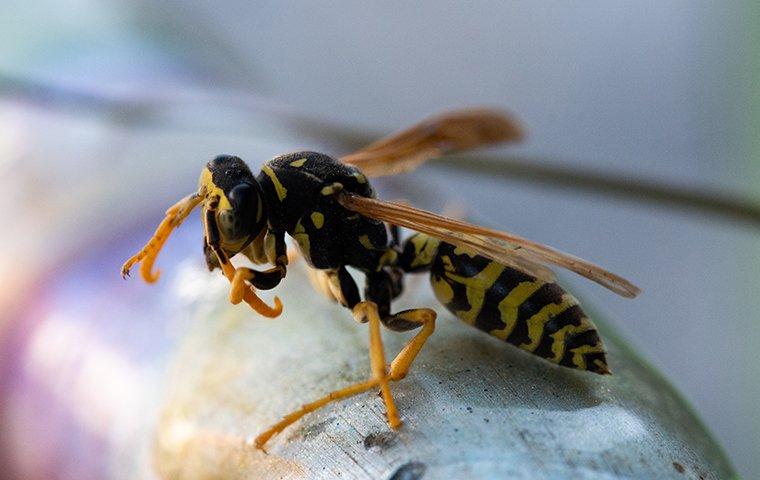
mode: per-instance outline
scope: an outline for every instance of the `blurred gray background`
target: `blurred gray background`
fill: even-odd
[[[266,121],[252,125],[248,109],[258,104],[274,111],[296,111],[359,131],[388,132],[447,108],[484,104],[506,107],[522,120],[530,136],[521,146],[501,149],[490,154],[522,154],[558,164],[758,197],[760,173],[760,10],[754,2],[659,1],[517,2],[351,2],[199,1],[132,2],[82,0],[67,2],[5,2],[0,20],[0,70],[5,96],[2,103],[0,145],[3,184],[40,215],[20,222],[22,234],[72,226],[51,213],[72,193],[60,181],[70,165],[86,165],[88,176],[110,179],[108,191],[123,195],[145,184],[137,172],[156,171],[167,151],[146,148],[170,149],[185,160],[174,167],[177,182],[163,182],[157,209],[193,186],[199,167],[215,152],[238,153],[254,167],[276,152],[315,147],[313,139],[272,135]],[[386,197],[405,195],[424,207],[440,210],[450,203],[463,206],[472,217],[596,261],[634,280],[645,292],[635,301],[624,300],[585,281],[564,275],[569,289],[620,328],[626,338],[673,382],[700,414],[745,477],[760,478],[756,432],[760,430],[760,327],[760,260],[760,229],[708,216],[512,181],[491,179],[431,165],[409,175],[379,183]],[[129,109],[130,100],[223,91],[223,100],[201,108]],[[96,162],[86,163],[98,146],[98,131],[117,125],[117,135],[153,139],[142,146],[103,151]],[[61,96],[44,93],[32,107],[15,97],[41,94],[24,86],[24,80],[65,87]],[[139,219],[139,211],[121,204],[123,221]],[[198,148],[189,148],[198,132],[215,132]],[[120,100],[103,110],[102,95]],[[169,125],[174,137],[151,134]],[[40,255],[52,257],[65,251],[53,247]],[[113,227],[120,219],[104,218],[104,226]],[[165,179],[171,167],[162,165],[160,171]],[[45,193],[27,186],[50,186]],[[49,113],[62,103],[65,113]]]

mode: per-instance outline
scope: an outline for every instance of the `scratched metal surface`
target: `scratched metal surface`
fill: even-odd
[[[257,318],[246,308],[226,304],[226,283],[190,260],[180,264],[167,294],[184,307],[176,315],[188,317],[180,347],[173,358],[168,389],[158,423],[154,453],[156,468],[164,479],[238,478],[356,478],[360,479],[515,478],[625,478],[722,479],[736,476],[727,460],[682,399],[666,383],[612,337],[603,324],[615,376],[603,377],[554,367],[531,357],[457,321],[441,309],[436,331],[406,379],[392,386],[405,425],[398,432],[387,429],[382,401],[373,391],[332,405],[300,421],[270,442],[267,455],[250,447],[250,439],[283,414],[334,389],[365,379],[369,372],[366,325],[355,324],[346,310],[331,304],[310,289],[301,265],[294,266],[278,293],[285,303],[285,313],[275,321]],[[410,293],[401,298],[398,307],[437,305],[423,276],[410,281]],[[384,331],[387,355],[397,352],[409,335]]]

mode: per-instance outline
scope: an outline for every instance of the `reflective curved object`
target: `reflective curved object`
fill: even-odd
[[[368,378],[367,325],[356,324],[345,309],[329,303],[310,288],[302,265],[295,266],[278,292],[285,304],[285,313],[275,321],[255,317],[245,308],[231,306],[225,301],[228,285],[220,278],[210,278],[197,262],[187,262],[173,281],[193,301],[191,322],[172,363],[167,397],[160,415],[154,455],[163,478],[558,478],[732,478],[730,465],[695,416],[668,384],[619,343],[605,326],[614,376],[606,377],[559,368],[525,354],[457,321],[437,304],[423,274],[411,280],[411,293],[402,297],[397,308],[431,305],[441,313],[437,328],[408,377],[392,386],[405,425],[398,432],[387,428],[382,399],[372,391],[329,406],[305,418],[269,442],[268,455],[253,448],[250,440],[282,415],[334,389]],[[395,354],[410,335],[384,331],[387,355]]]
[[[434,306],[440,313],[437,329],[406,379],[392,386],[405,425],[398,432],[387,429],[382,401],[373,393],[362,394],[309,415],[270,442],[268,455],[251,447],[250,440],[283,414],[331,390],[364,379],[369,373],[366,325],[356,324],[345,309],[330,303],[310,288],[303,265],[296,263],[277,293],[285,302],[285,314],[274,320],[257,317],[245,307],[227,303],[227,281],[205,269],[198,240],[202,235],[196,222],[187,222],[158,260],[165,276],[154,286],[120,280],[117,266],[140,239],[124,236],[122,244],[93,248],[85,258],[57,270],[58,274],[40,290],[42,296],[7,327],[2,350],[2,417],[3,468],[21,478],[336,478],[624,478],[731,478],[731,466],[692,412],[666,382],[634,356],[599,322],[609,345],[612,378],[554,367],[459,322],[437,304],[424,276],[413,277],[398,306]],[[397,352],[409,335],[384,331],[387,355]]]

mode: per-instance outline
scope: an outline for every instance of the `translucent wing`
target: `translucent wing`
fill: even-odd
[[[553,281],[553,273],[542,264],[548,263],[568,269],[597,283],[624,297],[633,298],[640,292],[639,288],[623,278],[587,261],[516,235],[451,219],[403,204],[378,200],[343,192],[338,198],[340,203],[346,208],[366,216],[428,234],[458,246],[468,248],[483,256],[525,272],[545,281]]]
[[[446,113],[430,118],[408,129],[386,137],[356,152],[340,158],[344,163],[355,165],[367,176],[374,177],[395,174],[413,170],[426,161],[447,154],[502,142],[520,140],[523,136],[522,130],[517,122],[505,113],[497,110],[482,108],[458,110]]]

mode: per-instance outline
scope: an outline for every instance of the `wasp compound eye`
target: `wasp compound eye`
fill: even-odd
[[[257,216],[260,212],[259,205],[260,200],[253,186],[243,183],[232,188],[227,196],[232,209],[219,212],[219,222],[225,238],[230,239],[239,239],[250,235],[255,227],[257,222]]]

